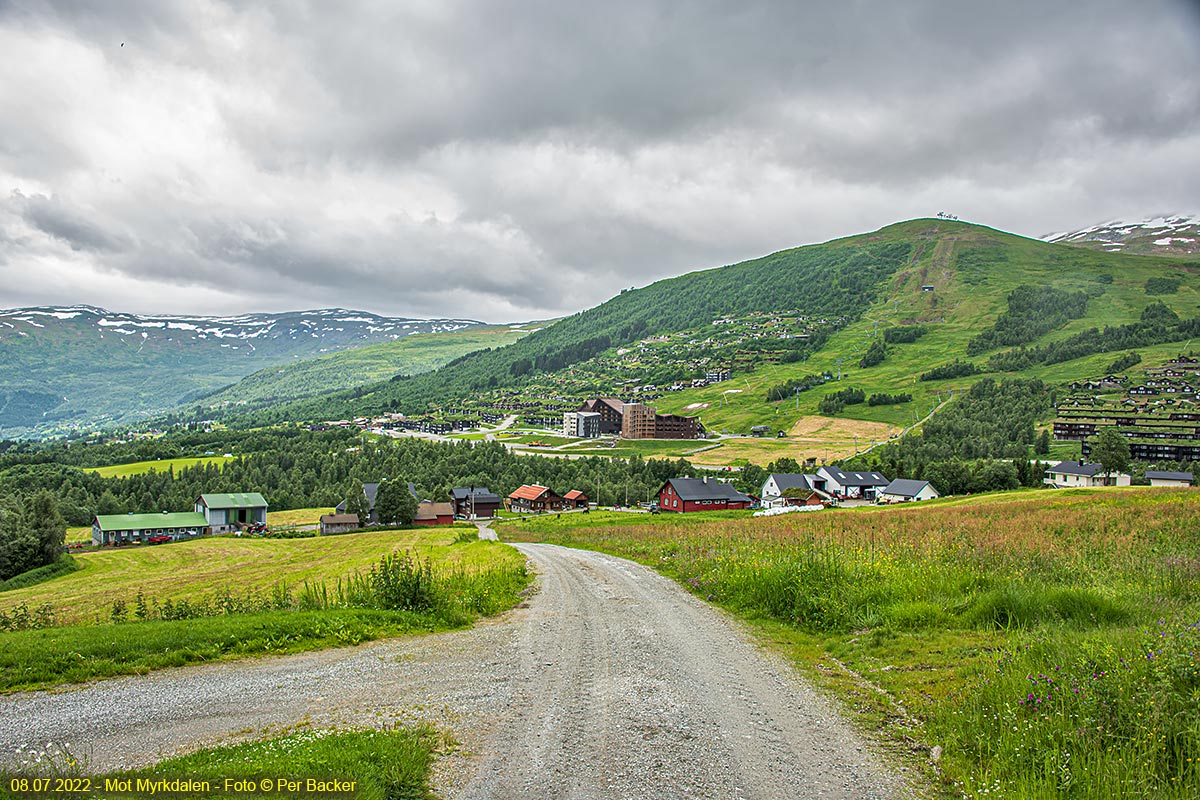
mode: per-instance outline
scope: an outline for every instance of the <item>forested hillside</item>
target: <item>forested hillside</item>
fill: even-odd
[[[564,319],[503,349],[469,354],[432,373],[361,388],[317,401],[285,405],[243,420],[257,422],[336,417],[393,410],[408,412],[501,386],[521,387],[532,372],[558,369],[644,337],[702,326],[719,316],[798,307],[813,316],[857,318],[875,300],[885,280],[908,263],[913,247],[912,241],[860,238],[793,249],[727,267],[692,273],[625,292],[593,308]]]

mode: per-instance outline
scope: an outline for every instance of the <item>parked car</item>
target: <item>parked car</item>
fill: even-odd
[[[165,534],[152,536],[147,539],[147,544],[159,544],[173,541],[172,536]]]

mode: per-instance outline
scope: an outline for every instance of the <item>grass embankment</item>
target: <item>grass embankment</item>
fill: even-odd
[[[121,549],[76,556],[83,569],[58,579],[3,594],[0,607],[0,690],[36,687],[256,653],[294,652],[355,643],[395,634],[446,629],[466,625],[477,616],[496,613],[514,604],[528,580],[520,553],[497,543],[456,540],[457,531],[389,531],[307,539],[265,540],[217,538],[152,547]]]
[[[676,579],[700,596],[754,620],[765,637],[779,643],[820,683],[840,694],[854,713],[896,742],[918,751],[941,747],[939,766],[929,769],[946,797],[1200,797],[1200,526],[1200,494],[1185,490],[1135,489],[1025,493],[901,508],[865,508],[747,520],[658,517],[539,519],[504,525],[502,535],[593,548],[637,559]]]
[[[248,796],[298,797],[329,796],[378,799],[407,798],[414,800],[433,797],[430,785],[430,770],[436,754],[449,744],[432,726],[418,725],[380,730],[348,730],[308,729],[256,741],[206,748],[189,754],[165,759],[150,767],[89,776],[86,765],[52,743],[47,748],[29,750],[25,770],[19,777],[4,776],[0,797],[60,796],[64,789],[75,797],[145,797],[157,794],[203,798],[244,798]],[[38,779],[50,781],[48,791],[35,791]],[[145,782],[155,783],[154,791]]]
[[[267,523],[269,527],[286,526],[319,525],[321,515],[334,513],[331,508],[302,508],[279,511],[267,511]]]

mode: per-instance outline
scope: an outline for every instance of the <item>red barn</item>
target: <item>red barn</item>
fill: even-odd
[[[588,509],[590,500],[587,495],[581,491],[577,490],[571,490],[563,496],[565,508]]]
[[[448,525],[454,522],[454,512],[453,505],[448,502],[423,502],[418,505],[418,510],[413,522],[419,525]]]
[[[671,478],[660,489],[658,496],[659,507],[662,511],[687,512],[748,508],[753,502],[752,498],[736,490],[732,485],[706,477],[701,479],[693,478]]]

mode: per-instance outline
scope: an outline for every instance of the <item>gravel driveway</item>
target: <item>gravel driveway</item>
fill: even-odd
[[[717,798],[892,797],[907,793],[903,778],[889,769],[787,665],[753,645],[736,624],[652,570],[612,556],[539,544],[517,545],[535,564],[541,589],[524,606],[465,631],[376,642],[352,648],[185,668],[102,682],[67,692],[14,694],[0,698],[0,760],[10,759],[17,745],[65,741],[96,770],[145,764],[164,755],[309,719],[314,724],[378,724],[395,720],[428,719],[449,730],[463,746],[439,762],[434,775],[440,795],[452,798]]]

